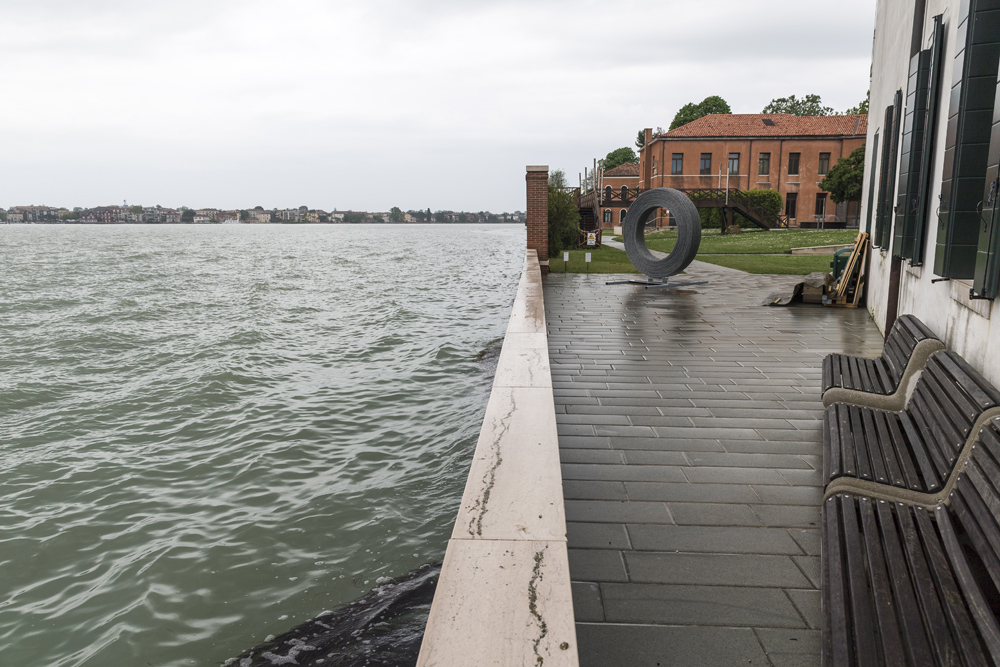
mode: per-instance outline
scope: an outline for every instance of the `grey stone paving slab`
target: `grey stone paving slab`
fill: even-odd
[[[616,550],[598,550],[569,548],[568,553],[571,575],[574,580],[579,580],[595,582],[626,582],[628,578],[621,552]]]
[[[820,663],[821,639],[819,630],[786,630],[767,628],[757,628],[756,633],[764,647],[771,662],[776,667],[819,667]]]
[[[822,623],[821,600],[821,590],[795,589],[789,589],[786,592],[791,599],[810,627],[816,629],[821,629]]]
[[[644,290],[638,287],[604,285],[609,276],[552,274],[545,279],[546,314],[564,468],[564,487],[582,666],[819,664],[818,632],[819,613],[818,568],[822,438],[821,363],[827,352],[878,355],[882,338],[863,311],[814,307],[766,308],[757,305],[764,296],[797,282],[795,277],[752,276],[695,261],[687,272],[713,283],[684,290]]]
[[[746,586],[761,587],[809,588],[813,586],[790,556],[747,554],[670,553],[632,551],[624,553],[631,581],[635,582]]]
[[[633,548],[624,524],[599,523],[567,522],[567,539],[569,548],[629,550]]]
[[[680,667],[728,665],[767,665],[766,658],[760,643],[751,629],[743,627],[721,628],[714,627],[577,623],[577,632],[581,667]]]
[[[564,479],[580,479],[626,481],[686,482],[685,474],[679,466],[653,465],[582,464],[568,463],[561,466]]]
[[[759,503],[760,499],[749,485],[692,483],[624,482],[629,500],[722,503]]]
[[[588,480],[563,480],[564,499],[603,500],[613,500],[624,501],[630,499],[624,482],[618,481]],[[643,498],[632,498],[638,500]]]
[[[802,555],[803,549],[784,529],[720,526],[676,526],[641,524],[629,524],[627,528],[633,549],[643,551],[770,554],[781,555]]]
[[[573,601],[574,614],[577,622],[600,622],[605,620],[600,585],[596,583],[586,582],[571,582],[571,586]]]
[[[775,628],[804,628],[808,625],[782,589],[714,586],[663,585],[659,584],[620,584],[608,583],[600,585],[605,618],[608,622],[647,623],[653,619],[662,624],[692,624],[712,626],[759,625]]]
[[[567,521],[589,521],[623,523],[627,521],[651,523],[672,524],[672,519],[665,503],[657,502],[610,501],[592,500],[574,500],[566,499],[565,504]]]

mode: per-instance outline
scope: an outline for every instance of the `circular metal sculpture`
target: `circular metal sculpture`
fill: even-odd
[[[657,188],[644,191],[630,207],[624,223],[623,236],[627,256],[637,270],[653,279],[664,279],[682,272],[696,256],[701,241],[701,224],[698,210],[685,193],[669,188]],[[656,259],[645,244],[645,222],[661,208],[668,209],[677,226],[678,236],[674,249],[665,257]]]

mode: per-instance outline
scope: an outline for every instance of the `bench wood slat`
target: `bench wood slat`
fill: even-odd
[[[874,424],[872,410],[859,411],[863,427],[864,438],[871,457],[874,480],[885,485],[889,483],[886,460],[886,454],[892,454],[892,449],[883,447],[877,431]]]
[[[1000,553],[1000,533],[991,528],[995,518],[1000,510],[1000,500],[991,489],[991,484],[987,481],[983,468],[984,461],[980,459],[969,462],[965,470],[965,478],[961,496],[977,525],[994,553]],[[954,496],[951,502],[956,502]]]
[[[882,387],[882,393],[889,394],[895,391],[899,379],[893,377],[886,363],[881,357],[875,360],[874,365]]]
[[[939,665],[957,665],[958,654],[952,634],[940,631],[947,627],[947,620],[936,591],[928,563],[911,514],[911,508],[898,502],[896,515],[898,519],[903,540],[905,556],[909,567],[910,576],[916,590],[920,609],[924,616],[926,625],[929,629],[929,639]]]
[[[898,416],[894,413],[877,410],[877,414],[885,424],[889,431],[890,435],[889,441],[896,454],[896,458],[899,462],[906,488],[920,488],[922,484],[922,479],[917,470],[916,464],[903,433]]]
[[[826,616],[829,630],[829,640],[824,643],[830,659],[824,664],[839,665],[850,665],[850,636],[848,624],[846,589],[844,578],[844,562],[842,550],[843,536],[840,506],[832,496],[824,505],[825,516],[824,521],[827,536],[826,559],[831,565],[828,569],[829,586],[828,593],[824,598],[824,612]]]
[[[870,480],[873,478],[872,469],[872,460],[861,423],[861,418],[860,411],[853,406],[849,406],[849,411],[851,428],[851,432],[857,465],[858,475],[861,479]]]
[[[915,396],[913,403],[916,409],[908,411],[913,421],[918,427],[920,436],[919,442],[925,453],[930,459],[940,479],[945,479],[950,471],[946,458],[942,453],[942,449],[939,443],[946,440],[946,433],[934,417],[932,409],[922,396]]]
[[[971,571],[963,553],[946,508],[939,505],[935,513],[944,546],[965,600],[958,601],[967,604],[981,636],[972,635],[969,642],[980,648],[985,643],[985,648],[991,657],[994,664],[1000,664],[1000,628]],[[972,662],[968,653],[963,645],[968,660]],[[988,664],[984,656],[981,664]]]
[[[828,480],[841,475],[842,468],[841,463],[841,451],[839,429],[839,421],[837,413],[841,406],[837,404],[827,407],[824,423],[824,432],[825,446],[824,451],[828,453],[823,459],[824,473],[824,479]]]
[[[844,524],[844,547],[847,563],[847,574],[850,581],[850,599],[854,642],[857,664],[875,667],[879,666],[879,653],[876,645],[872,614],[872,601],[869,596],[870,590],[867,585],[864,555],[856,510],[852,498],[846,496],[841,498],[842,517]]]
[[[847,476],[855,476],[857,469],[855,464],[854,449],[854,436],[851,429],[849,410],[849,406],[840,404],[838,413],[841,453],[841,474]]]
[[[882,664],[892,666],[905,666],[906,662],[896,615],[894,601],[884,557],[871,498],[859,498],[860,512],[868,565],[872,586],[881,643],[883,660]]]
[[[973,423],[981,412],[979,405],[969,397],[964,390],[954,391],[956,381],[943,365],[934,360],[933,365],[929,362],[925,370],[938,384],[938,388],[949,387],[953,390],[946,393],[950,400],[954,403],[955,407],[965,418],[960,420],[956,418],[956,424],[968,422]]]
[[[929,441],[931,453],[934,457],[943,478],[949,475],[957,456],[957,452],[965,442],[967,438],[951,421],[938,401],[920,397],[927,410],[923,415],[926,422],[932,425],[935,430],[935,437]]]
[[[901,623],[905,637],[905,644],[911,664],[923,667],[933,665],[931,649],[922,617],[918,608],[915,591],[911,583],[902,546],[895,522],[893,505],[885,501],[878,501],[877,506],[882,540]]]
[[[901,459],[900,453],[895,446],[886,422],[884,411],[868,411],[874,424],[875,430],[875,436],[882,445],[883,456],[886,466],[888,481],[891,485],[905,488],[906,482],[902,472]]]
[[[953,353],[935,355],[962,387],[965,392],[984,410],[994,406],[1000,403],[1000,394],[983,380],[981,385],[979,380],[981,376],[957,355]]]
[[[1000,589],[1000,560],[997,556],[996,543],[998,538],[996,525],[989,521],[981,523],[976,518],[970,507],[973,499],[965,493],[961,493],[952,498],[951,507],[960,524],[965,530],[969,540],[973,545],[981,559],[995,587]],[[963,483],[972,483],[963,479]],[[977,495],[974,490],[971,495]],[[969,500],[969,505],[965,504]]]
[[[937,585],[937,590],[950,625],[955,643],[969,665],[986,667],[986,661],[974,629],[973,621],[966,608],[964,599],[952,572],[951,565],[943,550],[938,532],[932,525],[928,513],[919,508],[914,514],[924,545],[931,571]],[[958,664],[957,659],[943,664]]]
[[[900,412],[897,416],[909,446],[908,450],[915,460],[923,480],[923,487],[929,490],[937,490],[941,485],[935,470],[926,454],[922,445],[920,435],[907,412]]]

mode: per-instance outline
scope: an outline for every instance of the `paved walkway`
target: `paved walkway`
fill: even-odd
[[[684,278],[709,279],[712,284],[672,290],[604,285],[607,275],[551,274],[545,280],[545,300],[568,524],[571,576],[582,667],[694,665],[819,665],[820,612],[819,571],[822,413],[819,389],[822,359],[831,350],[875,356],[883,343],[866,311],[805,306],[774,308],[757,305],[770,293],[795,284],[795,277],[749,275],[695,262]]]

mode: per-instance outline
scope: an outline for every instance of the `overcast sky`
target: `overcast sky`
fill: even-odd
[[[541,164],[564,169],[573,185],[583,168],[616,147],[631,146],[640,127],[668,126],[679,106],[715,94],[725,97],[735,113],[758,113],[774,97],[815,93],[838,111],[859,103],[868,88],[875,1],[743,0],[617,2],[426,0],[346,2],[335,0],[169,0],[0,0],[0,206],[39,204],[70,207],[115,204],[234,208],[307,206],[331,210],[446,209],[509,211],[524,209],[524,165]]]

